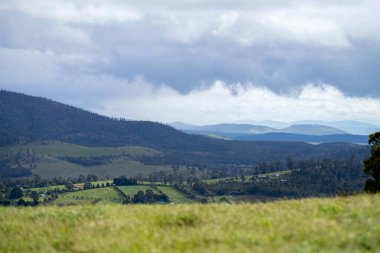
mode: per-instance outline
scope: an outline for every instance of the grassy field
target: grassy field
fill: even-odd
[[[245,182],[246,181],[250,181],[252,178],[253,177],[266,177],[275,178],[285,174],[288,174],[292,172],[292,170],[282,170],[284,171],[280,171],[263,174],[259,174],[254,176],[250,175],[244,177]],[[211,179],[201,180],[205,183],[210,183],[208,184],[216,183],[224,181],[235,182],[241,182],[243,178],[239,177],[224,177],[226,178],[221,178]]]
[[[32,188],[24,189],[30,191],[35,191],[39,193],[45,193],[49,190],[65,189],[65,186],[63,185],[57,185],[53,186],[41,187]]]
[[[106,187],[102,188],[97,188],[91,189],[72,192],[66,193],[58,196],[60,197],[54,201],[53,204],[59,205],[60,204],[74,204],[93,203],[98,201],[109,202],[121,202],[122,196],[112,187]]]
[[[129,177],[137,175],[139,173],[145,174],[162,170],[167,171],[172,169],[170,165],[165,166],[145,165],[136,160],[138,158],[142,156],[151,156],[160,154],[159,151],[143,147],[136,146],[114,147],[88,147],[55,141],[17,145],[10,147],[0,147],[0,154],[13,154],[17,153],[28,154],[37,158],[35,163],[36,167],[32,169],[32,173],[43,178],[60,177],[77,177],[81,174],[86,175],[91,173],[103,178],[108,175],[114,177],[124,175]],[[114,157],[121,156],[121,158],[112,158],[111,162],[94,166],[84,166],[61,159],[59,159],[65,156],[76,157],[93,157],[110,156]],[[29,169],[29,162],[22,165]]]
[[[194,201],[193,200],[188,198],[182,193],[175,189],[174,187],[170,186],[158,186],[157,188],[169,197],[170,200],[175,204],[179,204],[194,203]]]
[[[37,164],[37,168],[32,169],[32,173],[41,176],[42,178],[57,177],[76,177],[80,175],[94,174],[100,177],[105,177],[108,175],[115,177],[123,175],[129,177],[137,175],[139,173],[145,174],[161,170],[166,171],[171,170],[171,166],[165,166],[145,165],[137,161],[129,160],[115,160],[108,164],[93,166],[86,167],[51,157],[47,157],[41,162]]]
[[[170,252],[312,252],[380,252],[380,195],[366,196],[359,196],[330,199],[313,199],[282,201],[256,204],[226,205],[215,204],[205,205],[196,204],[192,205],[88,205],[61,207],[14,208],[0,207],[0,252]]]
[[[216,196],[212,198],[214,202],[218,203],[222,202],[229,203],[251,203],[262,202],[266,202],[284,199],[284,198],[275,197],[262,195],[255,194],[253,195],[230,195],[220,196]]]
[[[133,157],[138,157],[143,155],[150,156],[161,153],[155,150],[144,147],[135,146],[115,147],[88,147],[72,144],[56,141],[46,141],[39,143],[33,143],[21,145],[17,145],[10,147],[0,147],[0,153],[19,152],[26,152],[28,149],[31,154],[35,152],[37,156],[43,154],[49,156],[81,156],[88,157],[92,156],[113,155],[129,154]]]
[[[40,193],[45,193],[49,190],[61,189],[65,189],[67,188],[63,185],[57,185],[53,186],[43,187],[29,188],[24,190],[35,191],[36,191]],[[99,181],[91,182],[92,185],[95,186],[98,184],[100,185],[103,183],[105,186],[107,182],[111,184],[112,184],[113,180],[102,180],[104,181]],[[79,183],[74,185],[77,187],[79,187],[83,188],[84,183]]]
[[[149,189],[156,193],[157,193],[157,190],[149,186],[145,185],[138,185],[136,186],[118,186],[119,189],[123,192],[128,195],[132,198],[138,191],[144,191],[144,192]]]

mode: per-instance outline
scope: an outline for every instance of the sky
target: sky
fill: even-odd
[[[20,92],[31,95],[46,97],[105,115],[130,119],[166,122],[180,121],[198,124],[208,124],[226,122],[273,120],[282,121],[313,120],[356,120],[380,125],[380,0],[335,0],[330,1],[272,0],[253,1],[247,0],[183,0],[179,1],[157,0],[152,1],[86,0],[0,0],[0,89]]]

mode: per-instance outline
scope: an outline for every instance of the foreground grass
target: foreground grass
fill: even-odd
[[[0,252],[200,252],[380,252],[380,195],[368,196],[364,195],[345,198],[296,200],[254,204],[226,205],[134,205],[126,206],[118,205],[72,206],[68,207],[0,208]]]

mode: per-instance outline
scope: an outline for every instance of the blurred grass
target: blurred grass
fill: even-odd
[[[0,207],[0,252],[292,252],[380,252],[380,195],[362,195],[350,197],[342,197],[331,199],[312,199],[281,201],[268,203],[230,205],[218,204],[202,205],[198,204],[186,205],[130,205],[126,206],[107,204],[55,207],[20,208]]]

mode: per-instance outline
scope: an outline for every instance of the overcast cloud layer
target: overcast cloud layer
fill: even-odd
[[[189,1],[149,1],[13,0],[0,0],[0,88],[43,96],[112,116],[168,122],[179,120],[192,123],[203,124],[244,120],[299,120],[312,119],[329,120],[352,119],[380,124],[380,2],[376,0],[352,1],[238,1],[217,0]]]

